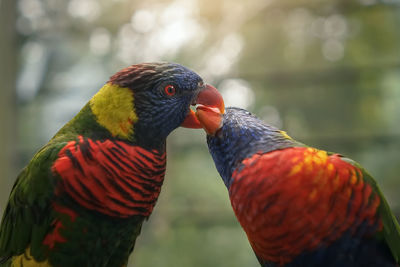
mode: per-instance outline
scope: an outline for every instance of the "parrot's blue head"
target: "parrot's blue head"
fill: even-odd
[[[173,63],[143,63],[134,65],[122,70],[111,77],[109,82],[122,88],[129,88],[133,96],[133,104],[136,120],[133,124],[133,129],[134,139],[142,145],[154,146],[154,143],[158,141],[162,143],[172,130],[180,126],[191,128],[202,128],[190,107],[192,105],[201,104],[207,106],[224,109],[222,97],[215,88],[204,83],[202,79],[199,75],[187,68],[181,65]]]

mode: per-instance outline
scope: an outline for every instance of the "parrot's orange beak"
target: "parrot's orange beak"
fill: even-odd
[[[198,105],[195,113],[200,123],[208,135],[214,136],[217,131],[222,127],[223,123],[223,115],[218,108],[208,107],[209,106]]]
[[[204,89],[199,92],[196,99],[193,104],[197,105],[197,109],[196,113],[190,109],[189,113],[186,117],[184,121],[181,125],[182,127],[191,128],[204,128],[204,126],[198,118],[198,113],[197,115],[199,109],[208,109],[213,110],[214,113],[223,114],[225,110],[224,102],[222,97],[216,88],[212,86],[207,84]]]

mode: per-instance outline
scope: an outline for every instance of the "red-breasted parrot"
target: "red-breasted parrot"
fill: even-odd
[[[94,266],[113,266],[120,267],[126,265],[140,231],[143,220],[149,217],[158,198],[164,177],[166,164],[166,138],[170,132],[181,125],[193,128],[201,128],[190,106],[194,104],[202,104],[223,109],[223,100],[215,88],[204,83],[201,77],[192,71],[180,65],[171,63],[145,63],[128,67],[115,74],[83,108],[74,118],[70,121],[42,148],[37,152],[27,166],[22,170],[15,183],[2,219],[0,230],[0,266]]]
[[[231,203],[236,216],[247,236],[261,266],[333,266],[337,267],[374,266],[397,266],[400,261],[400,228],[376,182],[361,165],[346,157],[307,146],[294,140],[284,132],[265,123],[247,111],[239,108],[227,108],[225,114],[221,115],[217,109],[199,106],[197,112],[198,117],[208,134],[207,139],[208,147],[219,173],[228,189]]]

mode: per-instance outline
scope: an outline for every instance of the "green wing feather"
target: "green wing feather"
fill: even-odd
[[[50,203],[54,195],[55,179],[51,171],[51,167],[60,150],[66,144],[67,143],[50,144],[44,147],[35,155],[26,168],[25,167],[18,177],[11,192],[8,204],[4,212],[0,228],[0,264],[12,256],[22,254],[28,246],[31,246],[31,253],[36,259],[40,261],[45,259],[45,253],[42,247],[36,244],[41,244],[41,242],[51,226],[52,216]]]
[[[391,251],[394,258],[397,263],[400,263],[400,227],[385,198],[378,186],[376,182],[373,178],[361,165],[354,161],[350,159],[346,158],[341,158],[345,161],[360,169],[362,172],[364,179],[364,181],[371,185],[373,189],[379,196],[381,200],[381,203],[378,209],[378,213],[379,213],[382,219],[383,226],[383,230],[379,237],[384,239]]]

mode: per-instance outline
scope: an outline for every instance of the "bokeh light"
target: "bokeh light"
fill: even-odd
[[[249,83],[244,80],[238,79],[226,79],[221,82],[218,87],[224,99],[225,104],[228,108],[230,106],[237,107],[248,109],[254,102],[254,94],[251,88]]]

